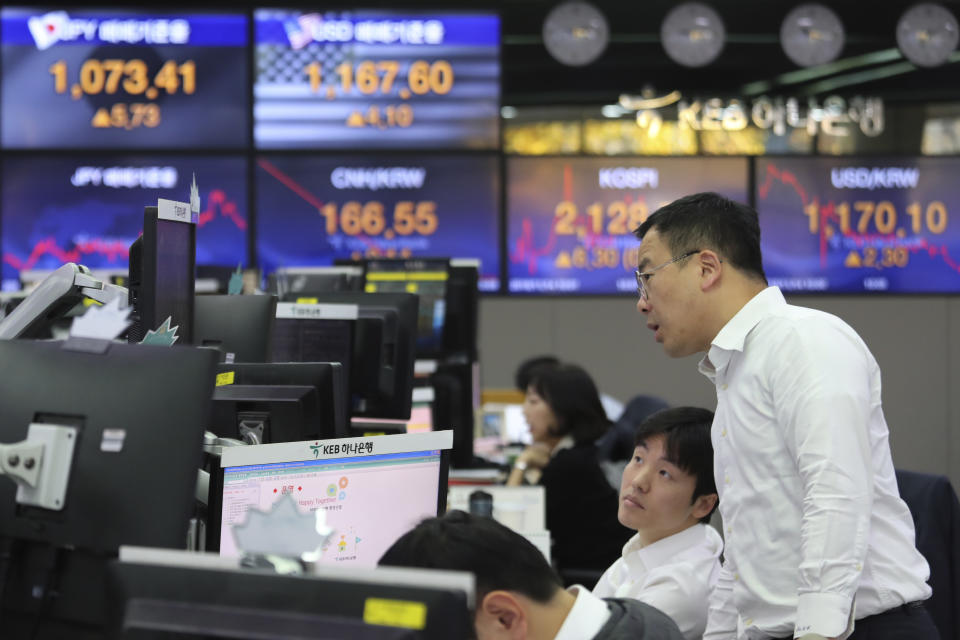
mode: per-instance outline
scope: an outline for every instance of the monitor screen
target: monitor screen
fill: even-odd
[[[198,265],[221,265],[236,268],[239,263],[247,264],[247,161],[242,158],[222,156],[116,156],[58,154],[39,156],[5,156],[2,161],[2,189],[0,193],[0,227],[2,231],[2,281],[4,290],[18,288],[18,272],[40,269],[52,270],[67,262],[75,262],[93,269],[128,269],[128,248],[141,232],[143,206],[160,198],[189,202],[191,184],[195,173],[201,199],[201,210],[197,223],[196,261]]]
[[[290,492],[295,498],[298,511],[305,514],[321,509],[325,512],[327,526],[334,530],[323,546],[319,563],[345,566],[374,567],[384,552],[400,537],[423,519],[445,512],[446,480],[445,451],[452,447],[452,434],[448,432],[425,433],[232,448],[224,450],[220,555],[232,556],[239,553],[232,527],[243,527],[251,508],[268,511],[275,502]],[[402,487],[402,499],[398,499],[397,489]]]
[[[507,244],[510,294],[636,294],[635,272],[639,243],[632,232],[656,209],[682,196],[701,191],[714,191],[740,202],[747,202],[748,161],[742,158],[515,158],[508,159]]]
[[[357,149],[498,149],[500,77],[499,53],[500,17],[491,13],[433,13],[361,10],[340,11],[260,9],[255,12],[254,140],[258,148]]]
[[[756,163],[756,204],[759,215],[764,268],[770,283],[788,292],[863,293],[915,293],[938,294],[960,292],[960,224],[951,225],[950,213],[960,210],[960,192],[956,187],[960,158],[877,157],[873,158],[820,158],[757,158]]]
[[[2,9],[2,87],[0,140],[4,148],[179,148],[185,146],[207,148],[244,148],[249,140],[247,18],[243,14],[73,8],[61,10],[6,7]]]
[[[369,257],[413,257],[460,256],[480,259],[480,289],[495,292],[499,286],[499,159],[489,155],[352,156],[339,154],[333,157],[295,155],[258,157],[256,169],[257,205],[257,252],[260,266],[268,273],[283,266],[328,266],[338,259],[359,259]]]
[[[373,293],[413,293],[419,297],[419,308],[417,326],[416,353],[417,358],[439,357],[442,353],[444,344],[444,330],[446,311],[447,282],[449,278],[449,260],[440,259],[371,260],[366,263],[364,292]]]

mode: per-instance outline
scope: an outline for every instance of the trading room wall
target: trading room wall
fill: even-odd
[[[489,297],[482,299],[480,311],[480,352],[483,388],[511,387],[515,366],[529,356],[551,353],[588,368],[602,390],[624,401],[639,393],[659,395],[672,404],[689,404],[715,408],[715,392],[707,379],[697,372],[697,356],[676,360],[667,357],[648,331],[631,298],[543,298]],[[949,475],[955,487],[960,489],[960,324],[960,299],[934,296],[862,297],[830,297],[790,296],[789,302],[837,314],[857,330],[871,349],[882,369],[884,410],[890,430],[894,464],[899,468]]]

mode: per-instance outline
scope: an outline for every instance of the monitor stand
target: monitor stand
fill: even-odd
[[[94,277],[86,267],[72,263],[66,263],[47,276],[11,313],[0,321],[0,339],[13,339],[21,337],[45,319],[58,317],[66,312],[86,297],[105,304],[119,298],[121,308],[127,306],[128,292],[124,287],[104,282]]]

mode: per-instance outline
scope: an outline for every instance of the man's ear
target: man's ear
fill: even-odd
[[[712,250],[706,249],[697,254],[698,266],[701,272],[701,288],[705,291],[715,286],[719,281],[723,267],[723,263],[720,257]]]
[[[692,515],[699,519],[707,516],[712,511],[718,500],[718,494],[713,493],[699,496],[695,499],[693,504]]]
[[[488,592],[477,607],[476,626],[479,638],[501,638],[515,640],[522,640],[526,638],[528,622],[526,612],[515,595],[508,591],[502,590]]]

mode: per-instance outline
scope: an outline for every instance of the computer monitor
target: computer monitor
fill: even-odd
[[[416,348],[416,358],[438,358],[443,354],[447,287],[449,276],[449,261],[445,259],[430,259],[410,258],[401,260],[393,259],[371,259],[366,261],[364,291],[371,293],[413,293],[419,296]]]
[[[476,363],[449,361],[437,365],[434,371],[428,377],[429,383],[435,388],[434,415],[435,428],[454,430],[454,446],[452,456],[452,465],[457,468],[466,468],[474,466],[474,434],[476,413],[479,407],[476,401],[477,370]]]
[[[445,512],[449,449],[452,445],[452,433],[448,431],[230,448],[224,449],[221,461],[223,482],[220,554],[230,556],[240,553],[232,528],[245,526],[252,508],[268,510],[287,493],[294,492],[298,513],[308,514],[318,509],[325,510],[326,524],[334,530],[318,562],[324,565],[374,567],[385,551],[401,536],[422,520]]]
[[[299,294],[303,297],[309,298],[312,293],[346,291],[362,291],[364,283],[363,270],[362,266],[343,266],[315,267],[287,267],[279,268],[267,277],[267,291],[282,297],[288,294]]]
[[[123,548],[120,560],[111,566],[108,588],[115,606],[112,629],[117,640],[142,640],[159,637],[168,638],[318,639],[345,638],[361,640],[443,640],[472,637],[475,579],[470,573],[386,567],[364,569],[324,567],[305,575],[280,575],[262,570],[240,569],[238,560],[194,553]]]
[[[337,261],[341,265],[353,264],[364,269],[365,291],[409,291],[421,296],[418,326],[417,359],[452,359],[474,361],[478,359],[477,345],[479,298],[479,277],[480,261],[472,258],[443,258],[400,259],[374,258],[357,261]]]
[[[217,367],[218,379],[228,385],[298,385],[315,387],[320,403],[319,438],[348,437],[347,425],[349,401],[347,383],[342,364],[337,362],[287,362],[285,363],[238,363],[234,364],[222,363]]]
[[[374,418],[354,418],[355,430],[370,434],[391,433],[419,433],[432,431],[434,427],[433,417],[434,389],[428,386],[424,387],[417,386],[413,389],[410,419],[406,420],[380,419]]]
[[[241,362],[262,363],[271,361],[273,329],[277,300],[276,296],[266,295],[197,295],[194,301],[194,345],[215,347],[222,352],[221,360],[228,363]]]
[[[443,354],[447,358],[459,358],[471,362],[478,362],[478,352],[479,276],[479,260],[453,258],[450,263],[446,297],[447,312],[445,321]]]
[[[129,255],[129,302],[133,309],[133,323],[128,333],[130,342],[140,342],[150,330],[155,330],[167,317],[171,318],[171,327],[177,326],[178,343],[184,345],[193,344],[192,326],[194,311],[196,243],[196,224],[189,219],[190,211],[184,210],[186,220],[179,219],[171,210],[180,213],[185,204],[161,200],[158,207],[145,207],[143,235],[131,244]]]
[[[198,294],[227,294],[229,291],[229,285],[230,281],[237,269],[236,265],[232,266],[201,264],[197,264],[196,269],[195,292]]]
[[[252,444],[299,441],[320,438],[322,432],[333,433],[333,424],[323,424],[320,396],[317,388],[311,385],[264,385],[232,384],[216,387],[213,393],[213,413],[209,429],[218,436],[237,439]]]
[[[207,350],[187,348],[174,349],[72,338],[66,342],[0,341],[0,443],[6,446],[25,440],[46,442],[38,465],[40,489],[28,489],[0,477],[0,540],[11,553],[0,566],[0,603],[4,637],[24,637],[15,630],[40,622],[41,637],[57,637],[56,629],[66,629],[59,637],[82,637],[82,630],[95,630],[104,623],[105,607],[103,590],[91,586],[103,583],[106,561],[123,543],[183,549],[194,504],[197,472],[202,460],[203,433],[208,421],[217,355]],[[27,455],[21,453],[22,469],[27,470]]]
[[[352,416],[401,419],[406,420],[410,417],[418,302],[417,295],[403,293],[336,292],[332,293],[318,293],[311,298],[321,307],[340,305],[353,305],[357,307],[358,315],[354,328],[349,376],[352,402]],[[278,307],[278,335],[280,331],[280,318],[298,313],[300,318],[309,313],[309,306],[282,302]],[[322,358],[329,361],[337,361],[336,358]],[[297,296],[288,294],[287,299]]]

